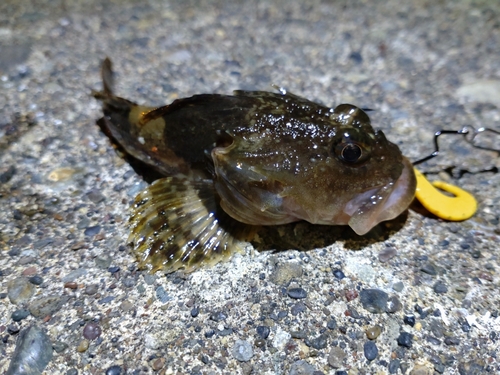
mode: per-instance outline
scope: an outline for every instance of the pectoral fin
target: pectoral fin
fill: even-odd
[[[194,180],[181,176],[162,178],[156,181],[137,196],[132,211],[129,223],[131,228],[129,240],[134,246],[134,252],[138,258],[140,267],[155,271],[160,270],[171,272],[183,267],[188,273],[202,266],[212,265],[228,259],[234,252],[243,250],[244,245],[243,241],[251,239],[254,233],[255,228],[238,222],[230,217],[218,206],[212,180]]]

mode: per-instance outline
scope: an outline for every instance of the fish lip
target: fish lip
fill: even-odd
[[[344,211],[350,218],[348,224],[358,235],[364,235],[381,222],[394,219],[407,209],[414,198],[416,187],[416,179],[411,162],[405,157],[402,158],[403,169],[397,180],[386,185],[372,189],[368,191],[348,202]],[[380,205],[373,201],[372,196],[380,197]]]

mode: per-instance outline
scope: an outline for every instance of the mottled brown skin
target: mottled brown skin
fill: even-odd
[[[103,65],[104,91],[94,95],[103,102],[104,117],[102,121],[104,131],[133,156],[150,165],[166,176],[176,177],[159,182],[138,200],[132,216],[132,240],[147,264],[149,258],[170,248],[170,260],[153,262],[153,268],[174,269],[185,265],[181,255],[172,253],[193,254],[192,248],[176,251],[183,246],[191,246],[188,237],[194,237],[200,249],[218,235],[214,228],[221,222],[212,222],[212,233],[205,226],[197,235],[187,230],[166,240],[165,228],[172,232],[172,220],[196,214],[201,221],[207,215],[217,216],[228,214],[239,222],[254,225],[275,225],[301,220],[322,224],[348,224],[359,234],[364,234],[381,221],[394,218],[407,208],[414,196],[415,180],[412,167],[396,145],[389,142],[381,131],[374,131],[365,112],[346,103],[333,109],[287,93],[234,91],[234,95],[205,94],[177,100],[169,105],[158,108],[143,107],[112,94],[111,62],[107,59]],[[203,203],[188,207],[187,203],[199,200],[200,193],[205,196]],[[171,191],[162,198],[158,197],[162,189]],[[185,220],[180,224],[184,229],[191,224]],[[197,186],[192,190],[189,181]],[[161,224],[162,230],[153,229]],[[223,210],[215,211],[219,204]]]

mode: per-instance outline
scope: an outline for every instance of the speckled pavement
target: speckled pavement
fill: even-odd
[[[500,3],[496,1],[362,1],[211,1],[199,6],[197,1],[14,1],[0,2],[0,374],[235,374],[499,374],[500,310],[499,282],[500,190],[499,158],[497,153],[474,149],[458,137],[442,139],[443,156],[419,167],[432,178],[445,179],[475,194],[480,206],[476,216],[464,222],[450,223],[433,218],[416,205],[395,221],[381,224],[362,239],[344,227],[320,227],[301,223],[263,230],[243,254],[235,255],[229,262],[191,273],[149,274],[138,269],[126,242],[128,209],[134,196],[147,184],[116,151],[94,123],[101,115],[99,104],[90,96],[91,89],[100,89],[99,64],[106,55],[114,60],[118,94],[143,104],[160,105],[198,93],[229,93],[235,89],[270,90],[273,83],[297,94],[331,106],[345,102],[372,109],[371,120],[413,161],[432,152],[432,133],[440,128],[458,129],[466,125],[500,128]],[[31,372],[20,371],[26,360],[34,360]]]

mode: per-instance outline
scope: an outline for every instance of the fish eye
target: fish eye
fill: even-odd
[[[341,146],[342,148],[339,155],[342,160],[348,163],[355,163],[361,158],[362,154],[362,150],[360,146],[354,143],[350,143],[342,145]]]
[[[340,142],[336,144],[333,148],[336,157],[342,162],[353,165],[360,164],[364,162],[370,158],[370,148],[363,144],[349,140],[349,141]]]
[[[350,129],[338,133],[336,137],[334,138],[331,150],[333,155],[340,161],[351,166],[359,166],[370,158],[371,154],[372,144],[370,137],[365,136],[362,132]]]

